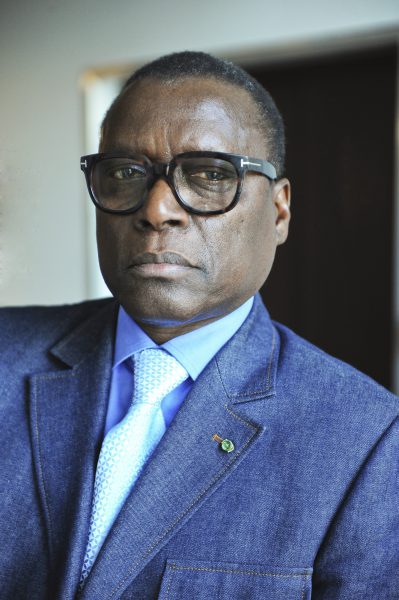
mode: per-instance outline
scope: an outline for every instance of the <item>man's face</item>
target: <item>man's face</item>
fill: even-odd
[[[112,215],[97,211],[97,234],[100,265],[105,280],[111,291],[128,313],[146,329],[162,328],[172,332],[168,337],[188,331],[234,310],[258,290],[269,275],[277,245],[285,240],[288,231],[289,209],[289,184],[285,179],[273,184],[261,175],[247,172],[240,200],[235,208],[223,215],[203,216],[189,214],[177,202],[167,182],[161,177],[153,186],[145,203],[137,212],[127,215]],[[253,101],[244,89],[210,79],[191,78],[165,85],[155,80],[145,79],[126,92],[111,115],[103,136],[101,151],[145,155],[154,161],[169,162],[175,154],[194,150],[227,152],[268,159],[266,142],[256,123],[256,109]],[[168,264],[168,253],[180,256],[179,264]]]

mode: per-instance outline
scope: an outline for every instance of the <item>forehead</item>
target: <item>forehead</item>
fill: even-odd
[[[251,154],[265,150],[264,136],[259,125],[260,117],[258,108],[250,95],[243,89],[227,82],[223,82],[213,79],[189,78],[172,82],[165,82],[148,78],[136,83],[119,98],[108,117],[103,137],[102,150],[107,151],[126,148],[150,154],[156,154],[157,148],[162,145],[165,153],[175,153],[198,149],[203,150],[217,150],[235,153]]]

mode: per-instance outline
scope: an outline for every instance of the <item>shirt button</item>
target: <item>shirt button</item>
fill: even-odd
[[[232,441],[227,439],[223,439],[221,443],[221,449],[226,452],[229,453],[233,451],[235,447]]]

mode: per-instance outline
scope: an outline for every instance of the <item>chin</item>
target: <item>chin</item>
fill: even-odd
[[[201,320],[201,316],[190,303],[180,303],[176,301],[178,300],[162,302],[159,297],[152,301],[146,298],[141,302],[139,298],[130,296],[124,297],[120,297],[120,302],[128,314],[140,324],[162,327],[167,327],[183,325],[197,320]]]

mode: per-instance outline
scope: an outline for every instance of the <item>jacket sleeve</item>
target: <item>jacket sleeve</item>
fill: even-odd
[[[352,484],[331,525],[317,555],[314,567],[312,600],[399,600],[399,419],[397,418],[384,433],[373,448]]]

